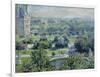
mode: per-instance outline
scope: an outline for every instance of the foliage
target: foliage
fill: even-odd
[[[22,70],[24,72],[32,72],[32,64],[29,62],[25,62],[27,63],[23,63],[22,66],[23,67]]]
[[[52,56],[55,56],[57,54],[54,52],[52,52]]]
[[[76,51],[81,53],[85,52],[89,52],[88,45],[88,41],[86,37],[84,37],[78,36],[76,39],[75,43],[74,44],[74,45],[77,50]]]
[[[47,41],[40,41],[42,48],[47,49],[51,46],[49,46],[49,41],[45,40]]]
[[[25,44],[22,43],[22,41],[16,41],[16,50],[24,50],[25,48]]]
[[[90,47],[93,52],[94,52],[94,38],[92,36],[91,38],[88,42],[88,46]]]
[[[74,57],[70,57],[66,59],[66,61],[61,69],[65,70],[64,69],[66,70],[67,69],[73,70],[71,69],[87,69],[94,68],[94,59],[91,59],[87,57],[86,58],[79,56],[72,56]]]
[[[42,48],[45,47],[41,44],[43,43],[40,43],[38,50],[33,51],[31,56],[32,60],[32,64],[33,68],[32,71],[44,71],[51,70],[52,69],[50,64],[49,61],[49,57],[47,55],[47,51],[46,51]]]
[[[55,48],[59,48],[57,49],[62,48],[69,46],[68,45],[69,41],[66,36],[55,36],[54,40],[51,42],[55,43]]]

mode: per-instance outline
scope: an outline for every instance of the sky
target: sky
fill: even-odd
[[[81,18],[79,17],[86,18],[94,18],[94,9],[92,8],[83,8],[69,7],[63,7],[57,6],[59,7],[55,6],[50,6],[36,5],[28,5],[28,12],[34,17],[54,17],[58,18],[56,17],[60,18],[58,17],[63,18],[74,18],[76,17]]]

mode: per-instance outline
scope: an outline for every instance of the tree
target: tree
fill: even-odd
[[[16,50],[24,50],[25,48],[25,44],[22,43],[22,41],[16,41]]]
[[[90,49],[91,47],[91,49],[94,54],[94,38],[93,37],[89,40],[88,45]]]
[[[52,56],[55,56],[57,54],[54,52],[52,52]]]
[[[58,40],[58,36],[55,36],[54,41],[52,42],[57,42]]]
[[[38,49],[33,51],[31,56],[32,62],[32,67],[34,68],[31,70],[36,72],[37,71],[47,71],[50,70],[48,71],[52,70],[52,67],[49,62],[49,57],[47,55],[47,51],[46,51],[42,48],[45,47],[41,44],[43,43],[40,43]]]
[[[76,39],[75,43],[74,44],[75,47],[77,52],[83,53],[84,52],[88,53],[89,52],[88,43],[88,39],[86,37],[78,36]]]
[[[32,72],[32,64],[29,62],[22,64],[22,71],[25,72]]]
[[[64,36],[63,37],[65,41],[65,47],[67,47],[69,42],[69,41],[66,35]]]
[[[40,42],[36,41],[34,43],[33,49],[38,49],[39,45],[39,43]]]
[[[63,48],[68,46],[68,42],[69,42],[66,36],[58,36],[60,37],[56,36],[53,41],[54,44],[55,42],[55,47],[58,48]]]
[[[90,58],[92,59],[88,58],[84,58],[80,56],[74,56],[67,58],[65,64],[64,62],[63,67],[60,68],[63,70],[70,69],[68,70],[77,69],[87,69],[94,68],[94,59]]]
[[[28,38],[23,40],[23,44],[32,44],[33,43],[33,39],[32,38]]]
[[[50,48],[51,44],[51,42],[47,40],[38,40],[40,41],[35,41],[34,44],[33,49],[38,49],[40,45],[41,44],[42,44],[42,48],[45,49]]]
[[[45,40],[47,41],[40,41],[41,45],[42,43],[42,48],[46,49],[51,47],[48,46],[50,46],[49,41]]]

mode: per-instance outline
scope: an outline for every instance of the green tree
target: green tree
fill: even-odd
[[[75,44],[74,42],[74,45],[78,52],[83,53],[84,52],[88,52],[88,38],[87,37],[79,36],[76,38]]]
[[[42,43],[42,48],[46,49],[49,48],[50,44],[49,46],[49,41],[45,40],[47,41],[40,41],[41,45]]]
[[[44,47],[42,42],[41,44],[40,42],[38,49],[33,51],[31,56],[32,62],[32,67],[34,68],[31,70],[36,72],[37,71],[48,71],[52,70],[52,67],[49,62],[49,57],[47,55],[47,51],[46,51],[42,48]]]
[[[23,63],[22,66],[22,71],[25,72],[32,72],[32,64],[29,62],[25,62],[27,63]]]
[[[64,62],[63,67],[60,68],[64,70],[69,69],[69,70],[76,69],[89,69],[94,68],[94,60],[95,59],[91,58],[86,57],[86,58],[79,56],[75,56],[67,58],[65,64]]]
[[[55,56],[57,54],[54,52],[52,52],[52,56]]]

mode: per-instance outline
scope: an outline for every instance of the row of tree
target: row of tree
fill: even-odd
[[[94,54],[94,38],[93,37],[89,38],[80,36],[78,37],[77,37],[75,42],[74,45],[76,49],[77,52],[83,53],[86,52],[84,53],[89,53],[90,49]]]

